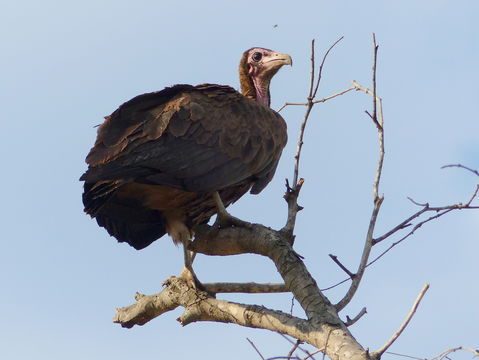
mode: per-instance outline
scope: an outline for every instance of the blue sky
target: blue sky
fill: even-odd
[[[311,38],[316,38],[319,53],[344,34],[345,38],[327,60],[320,98],[349,87],[352,79],[370,87],[371,33],[375,31],[379,45],[378,92],[385,100],[386,160],[380,192],[386,195],[376,235],[380,235],[418,209],[406,197],[437,206],[467,200],[478,178],[458,169],[440,170],[441,165],[458,162],[479,169],[478,82],[479,47],[478,2],[472,1],[278,1],[272,2],[180,1],[3,1],[0,6],[1,70],[0,90],[2,153],[0,285],[0,358],[5,359],[74,359],[188,358],[197,357],[243,359],[257,356],[246,340],[248,336],[266,356],[286,355],[290,345],[274,333],[212,323],[193,324],[183,328],[174,320],[181,314],[176,310],[144,326],[128,330],[111,323],[115,307],[131,304],[135,292],[157,293],[163,280],[182,269],[182,252],[166,237],[140,252],[117,242],[82,212],[80,175],[85,169],[84,159],[95,138],[95,125],[130,97],[178,83],[219,83],[238,87],[237,64],[243,50],[260,45],[292,55],[295,66],[282,69],[272,82],[272,107],[278,109],[285,101],[303,101],[307,93]],[[373,350],[381,346],[398,327],[424,283],[432,284],[414,320],[390,351],[426,358],[456,345],[479,347],[478,233],[479,211],[460,211],[427,226],[369,269],[355,299],[341,314],[353,316],[365,305],[369,313],[350,329],[360,342]],[[305,208],[298,217],[296,247],[322,288],[343,279],[343,274],[327,255],[336,254],[351,270],[357,266],[372,206],[372,184],[377,158],[377,139],[374,127],[363,111],[371,106],[369,96],[353,92],[316,108],[310,120],[305,140],[301,174],[306,180],[300,201]],[[285,222],[284,178],[291,177],[296,139],[304,108],[287,108],[281,113],[288,123],[290,140],[272,184],[259,196],[246,196],[230,209],[235,216],[279,228]],[[199,255],[194,265],[202,281],[280,281],[270,261],[254,256],[209,258]],[[290,311],[291,295],[230,295],[221,297]],[[326,293],[333,302],[341,298],[348,287],[340,287]],[[454,359],[470,359],[470,354],[457,354]],[[294,314],[303,316],[297,304]]]

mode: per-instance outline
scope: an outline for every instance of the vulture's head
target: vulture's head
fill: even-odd
[[[270,107],[270,93],[269,88],[271,79],[283,65],[292,65],[292,59],[290,55],[278,53],[268,49],[255,47],[244,52],[240,62],[239,69],[240,79],[242,94],[247,97],[253,99],[266,106]]]

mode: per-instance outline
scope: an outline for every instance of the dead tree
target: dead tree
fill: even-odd
[[[360,284],[366,269],[398,244],[410,237],[423,225],[458,209],[479,209],[473,203],[479,190],[478,184],[467,202],[441,206],[432,206],[427,203],[421,204],[409,199],[418,207],[418,211],[412,214],[384,234],[376,236],[375,228],[384,199],[379,190],[384,159],[384,136],[382,102],[376,91],[376,66],[378,47],[373,34],[372,86],[370,90],[354,81],[349,88],[321,99],[316,98],[321,82],[322,71],[328,55],[341,38],[327,50],[316,72],[314,39],[312,43],[310,87],[309,94],[304,103],[286,103],[279,111],[286,106],[304,106],[306,110],[301,126],[294,163],[293,177],[291,181],[286,180],[287,221],[282,229],[276,230],[260,224],[248,223],[239,227],[222,228],[206,225],[198,226],[195,230],[195,237],[188,249],[206,255],[223,256],[248,253],[266,256],[272,260],[283,280],[283,284],[233,283],[204,283],[204,289],[191,288],[181,277],[172,277],[166,280],[162,291],[154,295],[135,294],[136,304],[117,309],[114,321],[123,327],[130,328],[136,325],[143,325],[155,318],[178,307],[184,307],[184,312],[177,320],[183,325],[204,321],[230,323],[248,327],[266,329],[297,339],[287,358],[292,358],[292,354],[301,342],[310,344],[333,360],[355,359],[379,359],[407,326],[428,288],[426,283],[401,326],[380,349],[370,352],[358,342],[348,328],[366,313],[365,309],[352,319],[341,320],[339,314],[352,300]],[[371,95],[372,109],[365,114],[375,126],[378,137],[378,154],[377,167],[373,184],[373,206],[363,250],[358,268],[354,271],[347,269],[335,255],[329,256],[347,275],[344,281],[351,281],[349,288],[339,303],[332,304],[319,288],[298,254],[294,250],[294,231],[297,214],[302,208],[297,203],[304,180],[298,175],[305,128],[314,106],[353,91]],[[218,299],[217,294],[230,292],[257,293],[291,292],[304,311],[306,318],[301,318],[276,310],[252,304],[243,304]],[[400,237],[384,251],[371,260],[371,253],[374,246],[381,242],[390,241],[394,235]],[[460,167],[479,176],[477,171],[459,164],[450,166]],[[440,354],[438,358],[443,355],[464,348],[454,348]],[[477,350],[470,350],[477,355]]]

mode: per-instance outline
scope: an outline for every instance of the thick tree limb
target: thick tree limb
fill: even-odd
[[[172,278],[167,281],[167,286],[163,291],[156,295],[138,297],[136,304],[118,310],[114,321],[125,327],[141,325],[158,316],[179,306],[186,308],[179,320],[183,326],[196,321],[212,321],[232,323],[244,326],[263,328],[289,335],[322,349],[331,359],[368,359],[368,354],[354,338],[340,319],[334,308],[319,290],[315,281],[310,275],[301,259],[294,251],[286,238],[279,232],[258,224],[252,224],[248,227],[236,227],[220,229],[206,225],[196,228],[196,238],[188,249],[208,255],[229,255],[243,253],[251,253],[267,256],[272,259],[285,282],[306,313],[307,321],[279,311],[272,310],[259,306],[234,303],[216,299],[206,292],[189,287],[187,282],[180,278]]]
[[[185,311],[177,320],[184,326],[196,321],[209,321],[231,323],[254,328],[261,328],[284,334],[287,334],[323,350],[334,360],[345,359],[368,359],[367,353],[342,326],[336,326],[325,323],[319,324],[306,320],[301,319],[279,311],[274,311],[261,306],[242,304],[215,299],[205,292],[190,287],[187,281],[180,278],[172,277],[167,281],[165,290],[156,295],[137,297],[137,303],[118,310],[113,322],[119,323],[124,327],[131,327],[135,325],[142,325],[156,317],[179,306],[185,307]]]
[[[265,284],[261,284],[253,282],[247,283],[202,283],[203,287],[210,293],[272,293],[276,293],[289,292],[289,290],[285,284],[277,284],[271,283]]]
[[[259,224],[253,224],[248,228],[228,228],[219,230],[215,228],[204,225],[196,229],[196,236],[194,242],[189,246],[190,250],[208,255],[231,255],[243,253],[251,253],[266,256],[273,260],[286,285],[292,292],[305,311],[309,319],[319,322],[325,322],[338,325],[342,323],[328,300],[319,290],[315,281],[309,273],[301,259],[294,251],[286,238],[279,232]]]

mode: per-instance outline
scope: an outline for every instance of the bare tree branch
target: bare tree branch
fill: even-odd
[[[319,349],[309,354],[301,360],[313,359],[313,360],[315,359],[314,356],[315,355],[321,352],[322,350]]]
[[[347,321],[346,320],[345,325],[349,327],[350,326],[357,322],[359,319],[367,313],[366,307],[363,307],[359,313],[352,319],[351,320],[349,316],[346,317]]]
[[[311,111],[314,105],[314,99],[316,95],[319,88],[322,77],[322,73],[325,62],[329,54],[332,50],[344,37],[340,37],[335,43],[334,42],[326,52],[323,57],[320,67],[315,87],[313,88],[314,84],[315,70],[315,56],[314,52],[315,42],[313,38],[311,46],[311,70],[310,85],[309,94],[307,100],[307,108],[303,120],[301,124],[300,132],[298,140],[297,149],[295,157],[295,162],[293,178],[293,190],[296,185],[298,180],[299,168],[300,157],[303,144],[303,139],[306,126]]]
[[[422,204],[417,202],[410,198],[407,198],[416,205],[424,207],[423,208],[406,219],[385,234],[373,240],[374,245],[386,239],[398,231],[408,227],[412,226],[411,221],[419,217],[426,212],[438,212],[448,210],[474,209],[478,209],[479,206],[471,206],[471,204],[478,194],[479,190],[479,185],[477,185],[473,193],[469,199],[466,203],[458,203],[444,206],[432,207],[427,203]],[[445,214],[441,214],[441,215],[430,218],[417,224],[411,232],[411,234],[425,223],[432,220],[437,218]],[[446,213],[450,211],[444,212]]]
[[[312,94],[311,99],[312,101],[315,98],[319,89],[320,84],[322,77],[322,73],[325,62],[329,54],[332,50],[344,37],[345,36],[342,36],[332,44],[328,49],[323,57],[322,61],[319,68],[318,77],[314,91]],[[311,96],[311,91],[310,94]]]
[[[406,317],[404,321],[398,329],[386,343],[379,349],[371,354],[371,359],[379,359],[382,355],[396,340],[401,334],[407,326],[411,320],[415,313],[423,297],[429,288],[429,284],[425,284],[420,292],[413,305],[410,311]]]
[[[247,340],[254,349],[258,354],[261,358],[263,360],[265,360],[264,356],[261,353],[252,341],[248,338],[246,338]]]
[[[294,242],[293,231],[297,213],[301,208],[297,203],[298,196],[305,179],[299,179],[299,168],[304,134],[309,117],[315,103],[314,100],[320,85],[324,64],[330,52],[343,38],[342,37],[332,44],[323,57],[318,74],[318,78],[314,86],[315,74],[315,41],[313,38],[311,45],[311,64],[310,81],[309,94],[307,98],[307,108],[302,122],[300,127],[300,131],[297,144],[297,148],[295,156],[292,186],[287,181],[286,192],[284,197],[288,205],[288,216],[286,224],[281,231],[288,237],[291,244]],[[336,95],[329,98],[332,98],[340,95]],[[343,94],[350,90],[342,92]]]
[[[417,360],[441,360],[445,358],[449,359],[448,355],[454,352],[462,350],[467,351],[473,354],[475,358],[476,357],[479,356],[479,350],[467,347],[462,346],[458,346],[458,347],[451,348],[444,351],[437,355],[430,358],[422,358],[393,352],[387,351],[385,353],[402,357],[404,357]]]
[[[293,357],[294,350],[295,352],[297,348],[298,348],[301,343],[300,339],[299,341],[298,339],[290,351],[287,356],[287,359],[291,359],[292,355]]]
[[[336,311],[329,301],[319,290],[315,281],[309,273],[300,257],[295,253],[287,239],[279,232],[259,224],[252,224],[248,227],[235,227],[219,229],[205,225],[200,226],[195,229],[196,235],[194,240],[188,249],[208,255],[230,255],[242,253],[251,253],[266,256],[273,260],[279,273],[307,315],[308,323],[315,329],[320,326],[322,336],[320,342],[304,336],[296,334],[292,336],[319,348],[323,348],[326,342],[325,335],[330,332],[329,346],[325,350],[329,357],[334,358],[338,356],[349,356],[354,354],[360,358],[367,357],[364,349],[356,342],[338,316]],[[340,343],[340,349],[332,349]],[[284,333],[291,335],[290,332],[275,330]],[[304,324],[300,324],[298,328],[303,329]],[[262,312],[271,310],[262,308]],[[228,313],[236,313],[230,309]]]
[[[462,351],[467,351],[473,354],[475,358],[476,357],[479,356],[479,351],[478,349],[474,349],[467,347],[462,346],[458,346],[458,347],[448,349],[435,356],[429,359],[432,360],[441,360],[445,358],[450,354],[457,351],[464,350]]]
[[[428,359],[416,357],[403,354],[396,353],[394,352],[387,351],[384,353],[394,355],[402,357],[404,357],[417,360],[426,360]]]
[[[349,92],[353,90],[357,90],[355,86],[346,89],[339,92],[326,97],[319,100],[314,100],[313,103],[316,104],[325,102],[334,98],[340,96]]]
[[[367,264],[366,268],[373,264],[381,258],[393,248],[411,236],[426,223],[439,218],[454,210],[475,210],[479,209],[479,206],[471,206],[472,201],[477,198],[479,191],[479,184],[475,189],[472,195],[466,203],[459,203],[450,205],[435,207],[431,207],[428,203],[424,204],[420,204],[416,202],[416,204],[424,207],[400,223],[392,229],[380,237],[373,239],[373,245],[374,245],[385,240],[397,232],[406,228],[413,226],[409,232],[398,240],[394,242],[387,248]],[[410,222],[427,212],[435,212],[435,215],[419,222],[414,225]],[[350,280],[350,277],[343,280],[328,287],[320,289],[323,292],[334,288]]]
[[[274,283],[261,284],[253,282],[247,283],[224,283],[219,282],[215,283],[202,283],[203,287],[210,293],[278,293],[289,292],[289,290],[285,284],[272,284]]]
[[[345,94],[353,90],[357,90],[355,86],[353,86],[349,88],[336,93],[328,96],[319,100],[315,100],[314,99],[313,104],[323,103],[327,101]],[[299,102],[295,103],[291,102],[287,102],[281,106],[277,111],[278,112],[282,111],[285,107],[290,106],[308,106],[308,102]]]
[[[329,257],[345,272],[346,272],[351,279],[356,275],[354,274],[347,269],[338,259],[337,256],[330,254],[329,253]]]
[[[308,102],[309,102],[314,98],[313,91],[314,82],[315,74],[315,39],[312,39],[311,44],[311,55],[310,59],[311,63],[310,78],[310,85],[308,97]],[[318,82],[319,84],[320,79],[319,77]]]
[[[309,319],[315,319],[320,322],[326,322],[330,324],[343,324],[328,299],[319,291],[315,280],[312,277],[301,259],[296,253],[282,233],[259,224],[252,224],[251,227],[245,228],[238,227],[219,229],[205,225],[197,227],[195,239],[188,249],[208,255],[231,255],[245,253],[251,253],[266,256],[273,260],[286,285],[292,292],[306,313]]]
[[[307,350],[300,346],[298,346],[298,349],[302,351],[303,353],[307,355],[307,358],[310,358],[314,360],[314,358],[313,356],[316,352],[313,354],[312,354]],[[283,334],[280,334],[283,338],[289,342],[290,344],[295,345],[295,342],[290,339],[290,338]],[[317,351],[320,352],[320,350]]]
[[[473,173],[478,176],[479,176],[479,171],[473,169],[465,166],[461,164],[451,164],[440,167],[443,168],[441,169],[452,167],[456,167],[465,169]]]
[[[371,117],[377,128],[379,141],[379,158],[375,178],[373,185],[374,201],[374,206],[369,225],[360,263],[355,275],[351,277],[352,282],[347,292],[344,296],[335,306],[337,311],[341,311],[351,301],[359,286],[368,263],[369,256],[373,245],[373,241],[374,231],[381,205],[385,197],[379,195],[379,186],[382,172],[384,157],[384,140],[383,123],[382,100],[376,95],[376,70],[378,46],[376,43],[375,35],[373,33],[373,64],[372,68],[373,76],[373,91],[360,86],[357,82],[352,82],[357,89],[372,95],[373,101],[373,113]],[[379,103],[379,112],[377,109]]]
[[[377,94],[376,71],[378,46],[373,33],[372,90],[363,87],[354,81],[352,87],[319,100],[315,100],[321,83],[323,66],[330,52],[343,38],[338,39],[325,53],[316,76],[315,63],[315,40],[311,44],[311,70],[309,91],[306,103],[286,103],[278,111],[289,105],[307,106],[300,128],[294,163],[293,179],[291,185],[287,179],[285,196],[288,206],[288,218],[284,227],[279,231],[257,224],[244,223],[230,228],[220,228],[203,224],[195,227],[195,239],[187,248],[192,251],[214,256],[220,256],[250,253],[265,256],[272,259],[285,284],[229,283],[205,283],[201,289],[182,277],[172,277],[165,282],[166,287],[156,295],[135,295],[136,303],[118,310],[113,321],[129,328],[146,323],[154,318],[178,307],[184,307],[184,312],[177,320],[184,326],[199,321],[209,321],[236,324],[241,326],[271,330],[284,336],[293,346],[286,357],[278,357],[267,359],[300,359],[293,353],[298,349],[308,354],[303,360],[314,359],[313,355],[320,352],[334,360],[378,360],[401,334],[410,322],[429,285],[425,285],[403,323],[383,347],[371,354],[358,343],[347,328],[359,320],[367,312],[365,307],[352,319],[347,316],[345,324],[338,316],[338,312],[347,306],[357,291],[366,268],[412,234],[424,224],[457,209],[477,209],[479,206],[470,206],[479,193],[479,184],[467,203],[440,207],[431,207],[428,203],[422,204],[412,201],[422,208],[382,236],[374,238],[375,227],[384,197],[379,192],[385,151],[384,142],[382,100]],[[379,142],[379,157],[373,184],[373,208],[358,270],[354,274],[333,255],[329,257],[350,277],[330,288],[352,279],[350,287],[342,299],[334,307],[325,297],[302,261],[302,257],[293,250],[295,220],[298,212],[302,209],[297,200],[304,181],[298,174],[306,125],[314,105],[348,93],[353,90],[362,91],[372,96],[372,111],[367,113],[377,130]],[[306,314],[305,319],[261,306],[236,303],[215,298],[213,294],[230,292],[257,293],[291,292]],[[368,260],[373,246],[406,228],[410,231],[373,260]],[[311,354],[300,347],[302,341],[319,349]],[[442,360],[451,352],[464,348],[460,347],[447,350],[432,360]],[[458,164],[443,166],[463,168],[479,176],[476,170]],[[262,359],[266,359],[251,340],[247,339]],[[436,213],[419,222],[423,214],[432,211]],[[296,339],[293,343],[284,333]],[[476,356],[478,350],[471,350]]]
[[[119,309],[113,321],[129,328],[135,325],[142,325],[151,320],[155,317],[178,306],[184,307],[185,311],[177,320],[184,326],[199,321],[210,321],[237,324],[246,327],[267,329],[276,332],[289,335],[297,339],[308,343],[324,351],[334,360],[344,359],[359,360],[368,360],[367,352],[358,344],[344,326],[331,325],[330,323],[313,320],[304,320],[279,311],[270,310],[262,306],[241,304],[212,298],[208,293],[191,287],[188,282],[181,278],[172,277],[167,281],[165,289],[160,294],[139,297],[136,303],[127,307]]]

